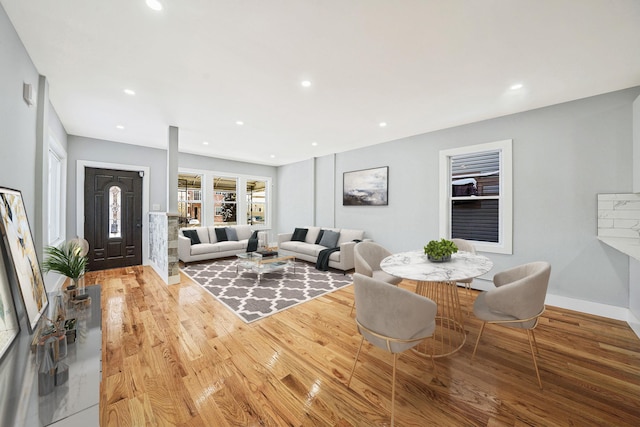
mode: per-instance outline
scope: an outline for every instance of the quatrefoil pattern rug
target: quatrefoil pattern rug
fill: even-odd
[[[340,272],[325,272],[316,270],[313,264],[296,260],[295,273],[293,267],[289,266],[284,270],[265,274],[261,276],[260,281],[255,273],[241,268],[236,272],[236,259],[226,259],[202,263],[189,264],[181,270],[189,277],[209,291],[212,295],[247,323],[258,320],[339,289],[352,283],[351,275],[345,275]]]

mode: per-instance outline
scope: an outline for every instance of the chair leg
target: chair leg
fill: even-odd
[[[352,304],[351,310],[349,316],[351,317],[352,314],[355,307],[355,299]]]
[[[391,412],[391,427],[395,426],[394,425],[395,402],[395,394],[396,372],[396,365],[398,354],[394,352],[393,357],[393,365],[392,382],[392,386],[391,405],[392,403]]]
[[[485,326],[487,322],[483,322],[480,329],[476,343],[474,349],[471,360],[471,362],[472,364],[476,353],[476,352],[479,342]]]
[[[539,350],[537,344],[537,340],[536,342],[535,335],[533,329],[531,331],[531,335],[533,339],[533,341],[535,348],[537,354],[539,355]]]
[[[356,355],[353,367],[350,374],[347,384],[347,387],[349,387],[358,359],[364,340],[364,336],[363,336]]]
[[[532,340],[535,341],[535,338],[532,330],[527,330],[527,333],[531,352],[534,365],[540,389],[542,390],[543,389],[537,364],[534,348]]]

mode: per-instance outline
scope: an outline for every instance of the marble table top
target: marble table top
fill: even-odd
[[[419,250],[394,254],[383,259],[380,264],[381,269],[389,274],[406,279],[420,281],[458,281],[479,276],[489,271],[493,266],[493,262],[484,256],[462,251],[452,254],[450,262],[430,262],[423,250]]]

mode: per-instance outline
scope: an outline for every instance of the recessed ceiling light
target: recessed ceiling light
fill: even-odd
[[[523,88],[523,84],[519,83],[517,83],[510,86],[511,91],[512,90],[517,90]]]
[[[386,127],[387,125],[387,123],[385,122],[380,122],[379,125],[381,127]]]
[[[272,155],[271,153],[270,158],[275,158],[276,157],[273,153]]]
[[[303,80],[301,83],[302,86],[305,87],[310,87],[311,85],[311,81],[307,80]]]
[[[163,8],[162,4],[157,0],[146,0],[146,2],[147,6],[153,10],[157,11],[161,11]]]
[[[205,145],[209,145],[209,142],[207,141],[203,141],[203,143],[201,144]]]
[[[244,125],[244,122],[242,121],[238,121],[240,120],[236,121],[236,124],[240,126]]]
[[[131,89],[124,89],[124,93],[128,95],[135,95],[135,91]]]
[[[116,128],[122,130],[126,128],[122,125],[116,125]]]
[[[312,146],[317,146],[318,144],[318,143],[314,141],[314,142],[311,143]]]

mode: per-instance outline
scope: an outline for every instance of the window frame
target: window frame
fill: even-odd
[[[498,207],[499,214],[498,225],[498,243],[479,241],[472,241],[477,251],[504,254],[513,254],[513,248],[513,178],[512,139],[486,143],[439,151],[439,187],[440,191],[439,228],[440,235],[446,238],[451,238],[451,210],[452,200],[451,157],[491,151],[498,151],[500,160],[500,191]]]
[[[48,194],[47,219],[47,237],[48,245],[57,246],[66,240],[66,182],[67,160],[67,154],[65,150],[50,130],[48,134],[48,170],[47,183],[49,195]],[[56,160],[55,174],[52,170],[52,160]]]

